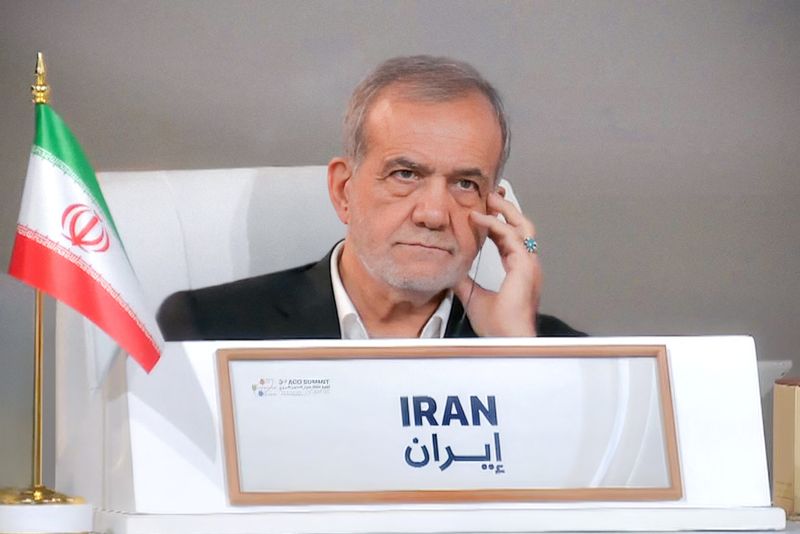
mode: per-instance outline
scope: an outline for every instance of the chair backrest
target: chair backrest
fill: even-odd
[[[325,166],[97,173],[100,183],[131,261],[154,313],[167,295],[182,289],[196,288],[283,269],[318,260],[345,234],[345,227],[336,216],[328,197]],[[487,239],[476,280],[487,288],[498,288],[504,273],[496,247]],[[504,183],[508,198],[517,203],[509,184]]]

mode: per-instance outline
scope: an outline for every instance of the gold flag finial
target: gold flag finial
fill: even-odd
[[[33,98],[33,102],[36,104],[47,104],[49,101],[50,90],[46,80],[46,70],[43,53],[38,51],[37,56],[37,61],[35,73],[36,75],[36,81],[31,87]]]

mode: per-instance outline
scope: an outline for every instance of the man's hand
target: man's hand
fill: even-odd
[[[506,274],[498,292],[490,291],[475,284],[473,289],[473,280],[467,275],[455,287],[455,293],[464,305],[473,328],[479,336],[537,336],[535,321],[539,303],[541,284],[541,270],[538,256],[528,251],[524,242],[525,238],[535,236],[535,226],[514,205],[499,194],[492,192],[487,201],[488,215],[473,211],[470,215],[471,223],[487,230],[489,238],[497,245]],[[497,218],[497,213],[504,216],[506,223]]]

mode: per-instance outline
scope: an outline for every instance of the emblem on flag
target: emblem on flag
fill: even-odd
[[[67,207],[62,216],[62,227],[64,231],[64,236],[68,238],[73,245],[87,251],[96,252],[105,252],[109,247],[110,242],[105,228],[100,219],[99,215],[88,205],[75,203]]]

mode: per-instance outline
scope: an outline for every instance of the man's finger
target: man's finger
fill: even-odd
[[[501,221],[493,216],[479,213],[473,211],[470,215],[472,221],[487,230],[490,238],[495,242],[502,255],[515,251],[527,253],[524,243],[524,237],[533,237],[532,233],[525,236],[521,234],[520,230],[512,226]]]
[[[502,215],[510,225],[518,228],[526,235],[535,236],[535,227],[531,221],[525,217],[517,207],[511,202],[496,193],[490,193],[488,200],[488,206],[491,211]]]

